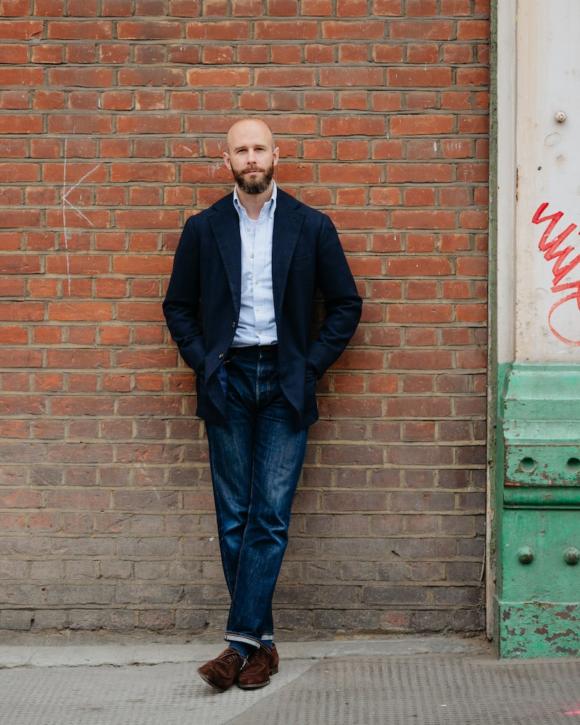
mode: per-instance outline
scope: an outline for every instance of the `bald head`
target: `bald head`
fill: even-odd
[[[237,121],[229,128],[227,135],[227,141],[228,149],[232,149],[240,142],[249,138],[256,139],[260,139],[265,142],[274,150],[274,141],[272,131],[266,122],[258,118],[245,118]]]
[[[272,132],[267,123],[257,118],[247,118],[236,121],[230,128],[227,135],[227,150],[223,151],[224,162],[227,168],[231,171],[239,190],[249,194],[260,194],[269,188],[279,156],[279,149],[275,146]]]

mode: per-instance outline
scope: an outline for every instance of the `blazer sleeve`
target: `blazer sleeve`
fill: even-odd
[[[319,379],[326,370],[342,353],[355,331],[361,316],[362,300],[359,295],[334,224],[328,216],[324,214],[317,246],[317,285],[323,296],[325,307],[325,316],[317,338],[311,345],[308,355],[307,364],[316,374]]]
[[[199,374],[203,366],[205,354],[202,329],[199,323],[200,277],[200,263],[199,242],[195,227],[194,217],[190,217],[185,224],[175,253],[172,272],[167,292],[162,305],[167,325],[183,359],[193,369]]]

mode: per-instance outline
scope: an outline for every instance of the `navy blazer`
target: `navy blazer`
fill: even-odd
[[[278,361],[281,390],[296,412],[297,428],[307,427],[318,418],[315,391],[316,381],[339,356],[354,333],[360,318],[362,304],[335,228],[328,216],[300,202],[282,190],[278,189],[272,240],[272,272],[273,294],[278,341]],[[163,304],[163,309],[169,330],[184,360],[197,374],[197,415],[212,423],[224,422],[226,414],[226,398],[217,373],[232,342],[239,317],[241,290],[241,240],[238,215],[230,193],[199,214],[189,217],[184,226],[175,255],[170,282]],[[322,294],[325,306],[325,316],[316,339],[310,340],[315,292],[318,288]]]

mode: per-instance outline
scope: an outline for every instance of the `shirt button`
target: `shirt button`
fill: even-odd
[[[218,356],[219,359],[223,359],[224,357],[224,353],[220,353]]]

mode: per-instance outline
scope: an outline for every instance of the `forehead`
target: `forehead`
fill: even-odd
[[[257,145],[272,146],[272,135],[270,129],[265,124],[255,121],[248,120],[237,123],[228,131],[228,145],[232,148],[248,145]]]

